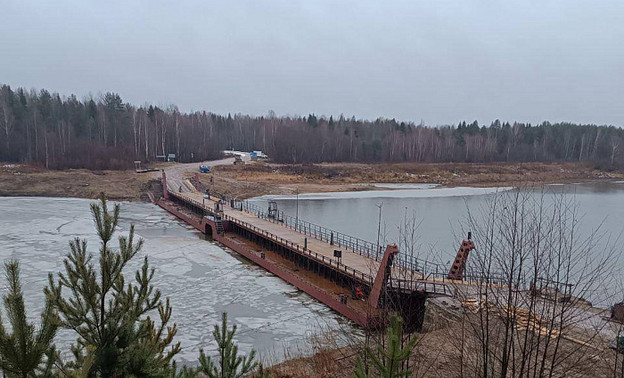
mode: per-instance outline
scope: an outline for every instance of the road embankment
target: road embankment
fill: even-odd
[[[532,185],[624,179],[624,174],[597,170],[590,165],[581,163],[493,163],[489,164],[463,163],[434,163],[367,164],[347,163],[298,164],[248,163],[244,165],[231,165],[231,160],[215,161],[213,172],[209,174],[199,174],[200,181],[215,192],[242,199],[269,194],[285,195],[299,193],[379,190],[375,183],[429,183],[449,187],[465,186],[476,187],[489,187],[519,185]],[[103,191],[114,200],[148,201],[147,191],[158,195],[160,172],[137,173],[133,170],[117,171],[93,171],[80,169],[62,170],[50,170],[26,164],[0,163],[0,196],[33,196],[95,198]],[[190,177],[196,174],[199,163],[169,164],[160,167],[183,177]]]
[[[580,163],[492,163],[488,164],[466,163],[444,163],[357,164],[353,163],[301,164],[292,165],[263,163],[240,166],[221,166],[216,168],[212,174],[199,176],[203,184],[216,192],[242,199],[263,195],[286,195],[302,193],[337,192],[371,190],[388,190],[374,184],[387,183],[437,184],[447,187],[488,187],[571,183],[620,179],[624,178],[621,173],[596,170],[591,165]]]
[[[116,171],[93,171],[80,169],[60,170],[47,170],[43,168],[24,164],[18,164],[0,163],[0,196],[34,196],[57,197],[90,198],[97,198],[100,192],[105,192],[109,198],[116,200],[139,201],[148,201],[147,193],[155,190],[155,186],[159,185],[159,172],[152,172],[139,174],[132,170]]]

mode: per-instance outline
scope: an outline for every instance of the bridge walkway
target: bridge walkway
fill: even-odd
[[[297,245],[303,251],[307,238],[307,251],[318,254],[320,258],[336,261],[334,250],[338,249],[342,251],[341,264],[347,267],[346,271],[354,270],[351,275],[372,285],[381,263],[373,258],[359,254],[349,248],[339,247],[326,241],[307,236],[301,232],[287,227],[281,223],[261,218],[252,213],[232,208],[226,204],[223,208],[224,219],[232,221],[239,226],[258,229],[285,241],[289,244]],[[181,192],[174,195],[187,199],[212,213],[214,207],[215,199],[211,199],[209,204],[200,192]],[[403,280],[408,276],[414,279],[425,279],[424,273],[412,272],[407,273],[401,267],[393,267],[392,272],[392,278],[396,280]]]

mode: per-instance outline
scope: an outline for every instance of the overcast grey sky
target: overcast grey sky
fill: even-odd
[[[537,122],[544,120],[624,124],[624,1],[526,0],[328,1],[260,0],[238,1],[58,1],[0,0],[0,82],[16,86],[43,88],[80,97],[114,91],[131,103],[177,104],[181,110],[203,110],[260,115],[272,110],[279,114],[354,115],[358,118],[392,117],[435,125],[475,119],[485,123],[495,119]]]

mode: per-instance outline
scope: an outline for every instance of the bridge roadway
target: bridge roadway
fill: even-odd
[[[307,237],[307,250],[331,260],[335,261],[334,250],[338,249],[342,251],[341,264],[347,267],[347,271],[354,270],[361,274],[354,274],[357,278],[365,280],[372,285],[381,263],[367,256],[359,254],[351,249],[330,244],[329,242],[317,239],[312,236],[307,236],[301,232],[287,227],[281,223],[260,218],[253,213],[232,208],[228,204],[224,204],[223,209],[224,218],[234,222],[239,225],[250,225],[269,233],[292,244],[298,245],[302,250]],[[196,204],[200,204],[208,211],[213,211],[215,199],[211,198],[210,203],[204,203],[207,201],[200,192],[194,191],[171,193]],[[404,280],[408,277],[412,280],[424,280],[424,275],[419,272],[407,272],[403,269],[395,266],[392,270],[392,278],[398,280]],[[432,285],[434,280],[430,278]]]
[[[334,260],[334,250],[339,249],[343,252],[341,262],[345,266],[364,274],[367,280],[372,285],[375,275],[379,269],[380,263],[374,259],[361,255],[349,248],[332,245],[328,242],[310,237],[299,231],[289,228],[278,222],[274,222],[260,218],[252,213],[235,209],[225,203],[223,207],[224,216],[240,224],[248,224],[272,234],[293,244],[303,247],[307,237],[307,250],[314,252],[330,260]],[[211,196],[209,204],[204,204],[206,200],[203,194],[196,189],[187,177],[191,167],[198,164],[178,164],[166,169],[167,178],[166,183],[168,191],[176,196],[187,199],[197,204],[201,204],[207,211],[213,211],[214,204],[219,200]],[[224,160],[202,162],[202,164],[212,167],[220,165],[228,165],[233,162],[234,158],[222,159]],[[410,272],[410,279],[424,279],[423,274]],[[400,272],[395,268],[393,272],[397,279],[406,277],[405,272]]]
[[[307,237],[307,256],[325,263],[329,261],[336,265],[336,260],[333,254],[335,249],[340,249],[342,253],[340,269],[347,274],[372,285],[381,263],[377,260],[344,245],[338,246],[330,244],[327,240],[322,240],[293,229],[281,223],[258,217],[255,213],[236,209],[229,206],[229,202],[223,204],[224,216],[240,225],[247,224],[273,235],[279,239],[296,246],[302,251]],[[472,282],[449,280],[442,271],[433,272],[419,271],[402,267],[395,263],[391,269],[391,283],[395,288],[409,292],[420,291],[441,295],[456,295],[458,288],[465,290],[473,286]],[[204,195],[190,181],[189,167],[178,168],[177,165],[166,169],[166,189],[169,193],[187,201],[192,202],[210,212],[214,211],[214,204],[219,200],[212,196],[210,200],[204,199]],[[234,159],[225,159],[217,161],[212,161],[201,163],[212,167],[231,164]],[[383,249],[378,257],[381,261]]]
[[[252,205],[236,201],[230,206],[230,201],[221,201],[217,198],[205,199],[196,177],[191,179],[183,167],[172,166],[162,173],[163,197],[155,202],[160,206],[204,233],[208,233],[211,226],[213,239],[230,248],[263,268],[302,290],[344,316],[364,327],[381,327],[380,306],[386,306],[400,313],[413,330],[421,326],[426,297],[469,295],[476,293],[482,281],[450,280],[446,277],[446,269],[439,265],[402,257],[396,246],[388,245],[384,251],[374,244],[315,225],[281,216],[283,222],[268,218],[267,212]],[[290,252],[282,255],[272,248],[267,250],[254,234],[285,248],[277,251],[291,251],[309,260],[295,260]],[[345,300],[359,283],[370,289],[362,300]],[[214,215],[217,202],[222,202],[222,212],[219,218],[227,222],[221,233],[222,224],[219,220],[207,215]],[[394,255],[395,259],[390,269],[389,276],[383,274],[389,257]],[[315,261],[319,264],[309,264],[307,269],[299,269],[303,261]],[[231,163],[227,160],[205,163],[212,166]],[[333,254],[336,249],[343,251],[340,263]],[[247,229],[249,233],[238,231]],[[382,290],[384,299],[380,301]],[[232,230],[233,224],[238,229]]]

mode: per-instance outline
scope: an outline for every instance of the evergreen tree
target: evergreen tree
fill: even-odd
[[[357,359],[354,374],[355,378],[367,378],[371,377],[390,378],[408,377],[412,374],[411,370],[402,368],[403,363],[408,361],[418,339],[414,338],[407,342],[406,345],[402,346],[402,319],[397,315],[390,316],[390,324],[386,335],[387,343],[386,350],[380,346],[377,346],[377,354],[368,346],[364,349],[369,361],[372,361],[372,367],[375,371],[376,375],[370,375],[370,367],[366,368],[363,364],[360,358]]]
[[[75,369],[86,365],[92,349],[93,359],[89,374],[103,377],[136,376],[164,377],[170,375],[171,360],[180,350],[179,342],[172,345],[172,340],[177,330],[176,325],[169,326],[171,308],[168,300],[163,304],[160,291],[151,284],[155,269],[150,268],[146,257],[140,270],[135,273],[134,282],[126,282],[123,271],[132,258],[139,252],[143,244],[142,240],[134,241],[134,226],[130,227],[128,236],[119,237],[117,251],[109,247],[118,224],[120,207],[117,203],[109,213],[107,199],[101,194],[100,202],[90,205],[100,243],[98,270],[93,261],[93,255],[87,251],[87,242],[77,238],[70,242],[71,251],[64,260],[65,272],[59,273],[57,282],[51,274],[47,291],[49,298],[54,298],[54,305],[58,310],[62,326],[77,332],[77,343],[71,347],[75,359],[66,367]],[[159,315],[158,325],[148,314],[156,309]],[[61,289],[67,289],[64,297]]]
[[[218,359],[215,363],[210,356],[206,356],[202,348],[200,354],[199,360],[200,364],[199,372],[205,375],[209,378],[240,378],[254,371],[259,364],[254,360],[256,352],[252,350],[249,356],[238,356],[238,346],[232,341],[237,329],[235,324],[230,331],[227,326],[227,313],[223,313],[222,318],[221,327],[215,325],[213,335],[218,345]]]
[[[52,343],[58,327],[58,319],[54,311],[51,298],[46,298],[45,305],[41,318],[41,324],[37,332],[33,324],[27,322],[26,312],[21,285],[19,263],[15,261],[5,262],[5,271],[8,282],[8,292],[4,296],[4,308],[12,330],[12,334],[4,328],[4,323],[0,318],[0,367],[5,374],[10,377],[51,376],[55,356],[55,352]]]
[[[258,365],[258,370],[254,373],[253,378],[272,378],[274,377],[272,373],[261,364]]]
[[[194,378],[198,377],[198,374],[197,369],[191,368],[187,366],[183,366],[183,368],[179,370],[177,368],[175,361],[174,361],[172,365],[172,370],[170,378]]]
[[[59,356],[55,355],[50,358],[49,361],[55,361],[56,369],[54,372],[55,374],[46,375],[39,376],[42,378],[52,378],[52,377],[56,378],[60,377],[67,378],[86,378],[90,377],[90,372],[93,366],[95,355],[95,349],[92,347],[88,347],[86,355],[83,360],[81,365],[72,367],[68,366],[64,366]]]

